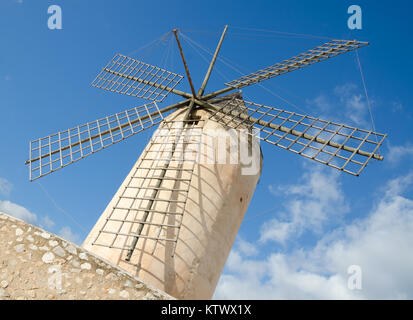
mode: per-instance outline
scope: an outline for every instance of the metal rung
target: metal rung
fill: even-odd
[[[159,238],[148,236],[132,234],[120,233],[110,231],[102,230],[99,232],[103,233],[114,234],[118,236],[134,237],[150,239],[160,241],[167,241],[176,242],[177,240],[177,238],[173,239],[167,238]]]
[[[177,158],[178,157],[173,157],[169,158],[145,158],[141,160],[146,161],[146,160],[153,161],[178,161],[193,162],[197,162],[197,160],[185,159],[185,160]]]
[[[202,141],[185,140],[183,141],[174,141],[168,142],[151,142],[152,145],[165,145],[172,144],[170,145],[179,144],[198,144]]]
[[[149,190],[156,190],[165,191],[182,192],[188,192],[189,190],[189,186],[188,184],[188,189],[175,189],[171,188],[157,187],[146,187],[130,186],[126,186],[126,188],[138,189]]]
[[[161,180],[166,180],[183,181],[191,181],[191,179],[185,179],[169,177],[153,176],[151,177],[145,178],[148,180],[160,179]],[[140,177],[133,177],[133,179],[143,179]]]
[[[155,153],[160,154],[167,153],[173,153],[174,157],[176,155],[192,153],[196,151],[197,150],[191,150],[193,149],[183,151],[179,149],[176,149],[172,152],[172,150],[148,150],[147,153]]]
[[[147,167],[139,167],[136,169],[140,169],[157,170],[168,170],[185,171],[193,171],[193,169],[185,168],[179,168],[163,167],[153,167],[155,168]]]
[[[146,209],[138,208],[140,209],[135,208],[117,207],[113,207],[113,209],[127,210],[140,211],[151,212],[163,214],[172,215],[183,215],[183,211],[182,213],[174,212],[168,212],[152,209]]]
[[[131,221],[118,219],[106,218],[107,221],[111,221],[128,223],[136,224],[134,223],[143,224],[152,225],[156,226],[167,227],[179,228],[181,226],[179,225],[162,224],[158,223],[148,222],[141,220],[137,220]]]
[[[124,247],[112,245],[107,245],[99,243],[96,243],[96,241],[91,245],[94,245],[107,248],[123,250],[130,250],[130,247]]]
[[[181,203],[185,203],[185,201],[179,200],[171,200],[155,198],[145,197],[137,197],[125,196],[120,197],[123,199],[141,200],[148,200],[159,201],[168,202]]]
[[[178,138],[181,140],[177,140],[176,141],[174,133],[169,133],[169,135],[162,136],[158,136],[152,139],[151,144],[160,145],[158,144],[164,145],[173,144],[192,143],[200,143],[202,139],[201,140],[202,135],[201,134],[197,135],[193,134],[189,135],[186,136],[189,138]],[[165,139],[157,139],[163,137]],[[191,139],[196,138],[200,140]],[[168,137],[170,139],[166,140]],[[160,140],[162,141],[157,141]]]
[[[183,133],[185,133],[189,131],[195,131],[196,134],[190,135],[193,136],[202,136],[202,130],[200,129],[188,128],[190,129],[185,129],[184,128]],[[171,134],[169,133],[164,135],[159,133],[151,139],[153,140],[159,137],[171,137]],[[175,129],[179,130],[183,128],[168,128],[163,127],[159,130],[170,130]],[[200,131],[199,135],[198,133],[197,135],[197,131]],[[175,134],[174,136],[176,136]]]
[[[112,249],[129,250],[129,248],[127,247],[123,247],[111,245],[108,245],[95,242],[97,241],[97,239],[91,244],[94,245],[98,246]]]

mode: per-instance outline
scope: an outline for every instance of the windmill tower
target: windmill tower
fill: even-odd
[[[91,84],[95,87],[153,101],[147,104],[30,142],[30,159],[26,162],[30,167],[30,181],[35,180],[154,126],[159,125],[150,141],[84,242],[82,246],[179,299],[207,299],[211,298],[261,173],[262,159],[259,141],[264,141],[347,173],[358,176],[371,159],[383,160],[378,150],[386,135],[250,102],[245,102],[239,92],[228,93],[313,64],[362,47],[369,43],[352,40],[334,40],[292,58],[227,83],[223,89],[208,94],[204,93],[227,29],[225,27],[200,89],[195,92],[179,39],[177,30],[173,30],[179,49],[191,90],[189,94],[175,88],[184,77],[171,72],[119,54],[113,58]],[[157,106],[170,92],[185,98],[181,102],[161,108]],[[250,162],[246,164],[241,158],[241,148],[248,155]],[[224,133],[226,137],[223,145],[216,142]],[[227,161],[217,161],[217,153]]]

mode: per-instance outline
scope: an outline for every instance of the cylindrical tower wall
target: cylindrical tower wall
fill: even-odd
[[[154,240],[140,237],[130,260],[126,261],[127,250],[92,245],[104,226],[118,233],[120,224],[107,219],[113,212],[114,208],[125,193],[125,187],[133,182],[134,175],[141,177],[143,173],[137,167],[151,165],[142,161],[146,151],[158,147],[150,142],[134,166],[84,242],[83,247],[99,255],[178,299],[211,299],[229,254],[261,173],[262,157],[258,141],[243,130],[230,130],[221,123],[210,119],[211,112],[200,108],[194,112],[194,118],[198,119],[195,127],[200,130],[201,134],[197,161],[193,164],[184,160],[181,165],[182,171],[176,173],[183,179],[163,180],[157,198],[173,200],[167,208],[165,202],[155,200],[151,207],[153,211],[169,210],[173,212],[182,207],[183,211],[182,221],[179,231],[173,227],[165,227],[160,235],[156,224],[175,225],[179,218],[169,214],[165,220],[155,215],[147,217],[152,224],[143,229],[141,234],[150,237],[156,235],[162,238],[170,238],[179,235],[176,243],[160,240],[156,245]],[[186,109],[181,109],[168,116],[165,121],[178,121],[183,119]],[[185,181],[184,173],[192,170],[190,182]],[[158,171],[143,174],[149,176],[160,175]],[[189,192],[171,191],[185,189],[186,185]],[[110,243],[110,234],[104,235]],[[119,219],[123,216],[119,211]]]

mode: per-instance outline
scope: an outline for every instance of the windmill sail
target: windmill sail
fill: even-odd
[[[359,48],[368,45],[368,42],[364,42],[353,40],[334,40],[299,55],[266,68],[255,72],[224,84],[227,86],[235,88],[241,88],[278,76],[313,64],[333,57]]]
[[[139,239],[148,241],[145,248],[152,247],[152,255],[159,241],[165,246],[167,242],[172,244],[171,256],[173,256],[178,239],[190,187],[197,159],[193,155],[200,147],[202,131],[202,123],[187,122],[170,120],[164,120],[153,136],[133,170],[132,174],[128,176],[117,200],[109,210],[104,222],[91,245],[127,250],[127,262],[131,257],[136,246],[144,246],[143,242],[137,243]]]
[[[377,153],[386,136],[386,135],[341,124],[291,112],[238,99],[233,99],[220,107],[213,107],[217,110],[209,118],[223,123],[227,126],[233,128],[249,128],[260,139],[269,143],[345,172],[354,175],[358,176],[371,159],[381,160],[384,158]]]
[[[142,62],[118,53],[99,74],[92,82],[92,86],[106,90],[144,99],[160,102],[179,84],[183,76],[171,72]]]
[[[151,127],[161,122],[164,119],[162,113],[167,111],[171,108],[165,108],[160,110],[155,102],[147,104],[91,122],[35,140],[30,142],[30,159],[26,162],[30,167],[30,180],[32,181],[86,157],[111,145]]]

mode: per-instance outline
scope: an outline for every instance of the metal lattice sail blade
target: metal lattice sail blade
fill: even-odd
[[[30,142],[30,159],[26,162],[30,167],[30,181],[35,180],[79,160],[155,125],[161,122],[164,119],[162,113],[167,111],[166,108],[160,110],[155,102],[148,104],[119,113],[91,122],[39,139]]]
[[[179,84],[183,76],[171,72],[142,62],[120,54],[117,54],[93,81],[92,86],[106,90],[144,99],[160,102]]]
[[[158,244],[165,246],[171,242],[173,246],[170,254],[173,255],[178,238],[187,201],[196,162],[196,155],[199,151],[202,133],[202,122],[194,123],[179,121],[164,121],[154,135],[131,173],[126,179],[121,193],[106,217],[105,221],[94,240],[93,245],[126,250],[127,252],[126,260],[129,260],[135,249],[140,246],[146,246],[141,250],[154,252]],[[138,242],[139,238],[146,241],[144,243]]]
[[[386,136],[386,135],[324,120],[279,109],[237,99],[233,99],[225,105],[217,108],[211,119],[219,121],[232,128],[249,128],[260,139],[269,143],[345,172],[358,176],[371,159],[381,160],[384,158],[377,153]]]
[[[290,72],[336,56],[359,48],[368,45],[368,42],[364,42],[353,40],[334,40],[287,60],[285,60],[279,63],[229,82],[224,85],[235,88],[241,88]]]

